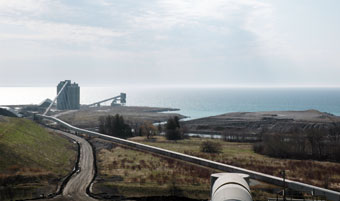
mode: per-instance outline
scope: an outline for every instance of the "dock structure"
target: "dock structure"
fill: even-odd
[[[124,105],[126,104],[126,93],[120,93],[120,95],[118,96],[113,97],[103,100],[87,105],[90,107],[100,107],[102,103],[109,101],[111,101],[112,99],[111,106]]]
[[[59,94],[57,98],[57,109],[60,110],[68,110],[79,109],[80,107],[80,88],[78,84],[76,83],[71,83],[71,80],[66,80],[60,82],[57,87],[57,94]]]

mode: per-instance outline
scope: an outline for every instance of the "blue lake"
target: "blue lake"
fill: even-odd
[[[336,115],[340,115],[340,88],[241,88],[154,88],[132,87],[128,88],[120,87],[99,87],[95,88],[87,87],[81,87],[81,104],[87,104],[117,95],[121,92],[127,92],[127,105],[134,106],[151,106],[179,108],[181,114],[195,118],[203,117],[231,112],[273,111],[282,110],[302,110],[315,109],[324,112],[328,112]],[[52,99],[56,94],[56,88],[52,87],[2,87],[0,90],[0,105],[13,104],[37,104],[46,98]]]

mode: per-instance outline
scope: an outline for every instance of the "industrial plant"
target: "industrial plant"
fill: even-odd
[[[120,93],[120,95],[118,96],[113,97],[103,100],[87,105],[90,107],[100,107],[102,103],[107,102],[112,100],[111,105],[111,106],[115,106],[124,105],[126,104],[126,93]]]
[[[56,100],[57,102],[57,109],[60,110],[71,110],[80,109],[80,88],[78,84],[74,82],[73,84],[70,80],[64,80],[66,81],[61,81],[57,86],[57,95],[55,99],[50,105],[50,107],[46,110],[45,114],[47,114],[47,112],[51,107],[54,103]],[[112,101],[111,106],[125,105],[126,103],[126,94],[124,93],[120,93],[120,95],[102,100],[88,105],[86,106],[91,107],[95,106],[100,107],[101,104],[110,101]]]
[[[66,80],[60,82],[57,87],[57,92],[58,96],[57,101],[57,109],[60,110],[66,110],[79,109],[80,107],[80,88],[78,84],[76,83],[71,83],[71,80]]]

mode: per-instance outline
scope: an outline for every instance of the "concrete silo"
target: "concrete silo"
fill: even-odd
[[[66,84],[65,88],[63,90],[60,94],[57,99],[57,109],[60,110],[68,110],[79,109],[80,107],[80,88],[78,84],[76,83],[71,83],[71,80],[66,80],[60,82],[57,87],[57,95],[65,84]]]

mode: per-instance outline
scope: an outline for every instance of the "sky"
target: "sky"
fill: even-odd
[[[261,0],[118,0],[0,0],[0,87],[13,86],[54,86],[61,80],[70,79],[84,86],[118,86],[122,85],[149,86],[305,86],[340,86],[340,0]]]

